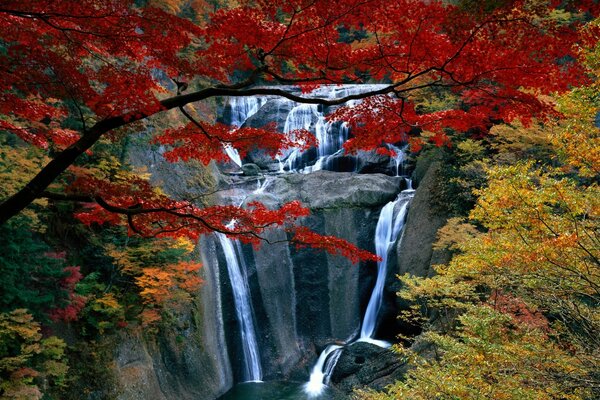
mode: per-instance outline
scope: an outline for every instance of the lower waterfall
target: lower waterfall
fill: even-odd
[[[409,204],[414,195],[414,190],[410,189],[406,189],[400,193],[397,199],[385,205],[382,210],[376,227],[375,240],[376,253],[381,259],[378,263],[378,271],[376,283],[369,301],[362,325],[360,337],[359,341],[367,341],[382,346],[389,346],[386,342],[380,341],[373,339],[376,327],[377,319],[382,304],[384,287],[387,274],[387,268],[389,253],[401,232],[405,222]],[[398,206],[398,212],[395,211]]]
[[[232,240],[222,233],[215,233],[222,247],[226,260],[229,277],[232,287],[236,316],[240,326],[242,347],[243,349],[244,381],[262,381],[262,370],[260,362],[260,356],[255,332],[253,311],[251,303],[250,294],[246,272],[246,268],[239,241]]]
[[[408,188],[400,193],[397,199],[386,204],[382,209],[376,226],[375,239],[376,254],[382,259],[377,263],[378,267],[377,280],[369,301],[362,324],[359,341],[368,342],[383,347],[389,347],[390,343],[380,340],[374,339],[377,319],[383,300],[383,294],[387,271],[389,253],[403,231],[410,202],[414,196],[411,180],[407,179]],[[343,346],[335,345],[329,345],[320,355],[310,374],[309,382],[305,384],[304,391],[311,397],[319,396],[324,390],[340,356]]]
[[[311,397],[315,397],[321,394],[326,386],[337,361],[341,353],[342,346],[338,345],[329,345],[321,354],[318,359],[311,372],[310,379],[305,385],[304,390]]]

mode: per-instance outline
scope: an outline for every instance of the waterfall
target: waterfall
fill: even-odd
[[[315,397],[321,394],[325,388],[336,364],[341,354],[342,345],[329,345],[321,354],[318,359],[311,372],[309,382],[305,384],[304,391],[311,397]]]
[[[395,163],[396,175],[397,176],[399,176],[405,172],[401,170],[401,167],[403,167],[405,159],[406,159],[406,153],[405,153],[408,146],[406,146],[402,149],[397,147],[392,144],[388,144],[389,149],[393,151],[394,151],[395,155],[393,158]]]
[[[404,226],[409,204],[414,195],[414,190],[408,189],[401,192],[397,199],[385,205],[382,210],[379,217],[376,228],[375,240],[376,254],[382,259],[378,263],[378,272],[375,286],[371,295],[363,321],[359,341],[367,341],[382,346],[388,346],[384,341],[373,340],[378,316],[382,303],[384,286],[387,273],[387,266],[389,253],[397,239]]]
[[[262,194],[273,181],[275,179],[272,175],[267,175],[262,182],[262,184],[260,180],[257,181],[257,188],[251,193],[256,194]]]
[[[231,110],[231,115],[229,123],[232,127],[240,128],[248,118],[255,114],[267,102],[267,98],[258,96],[240,97],[235,96],[229,99],[229,103]],[[242,166],[242,160],[237,150],[229,144],[224,144],[225,151],[232,161],[240,167]]]
[[[289,113],[286,118],[284,128],[284,133],[289,134],[296,130],[304,130],[313,131],[311,128],[316,121],[320,119],[321,116],[318,110],[318,105],[314,104],[301,104],[294,107]],[[297,147],[288,152],[285,166],[291,171],[296,169],[296,161],[302,153]]]
[[[232,240],[222,233],[216,233],[224,252],[233,293],[236,316],[241,329],[241,339],[243,351],[244,373],[243,381],[258,381],[262,380],[262,373],[258,346],[256,338],[250,294],[246,272],[246,267],[240,243],[236,240]]]
[[[299,149],[294,149],[290,154],[285,165],[289,171],[304,167],[302,173],[308,173],[328,168],[328,162],[330,157],[343,149],[343,144],[348,138],[349,132],[349,128],[346,123],[336,124],[327,121],[321,107],[316,105],[302,104],[293,108],[291,112],[287,115],[284,131],[286,134],[295,129],[304,129],[313,133],[316,137],[318,141],[317,150],[317,158],[313,165],[300,165],[298,159],[302,153]],[[313,91],[310,95],[314,97],[325,97],[332,99],[344,97],[372,90],[376,90],[381,85],[345,85],[343,86],[324,86]]]
[[[266,97],[256,96],[245,96],[241,97],[236,96],[230,97],[229,102],[231,109],[230,125],[240,128],[244,124],[246,120],[255,114],[268,100]]]
[[[286,116],[283,130],[286,135],[295,130],[306,130],[314,134],[318,141],[317,149],[317,159],[309,162],[301,159],[303,152],[298,148],[289,149],[282,155],[275,156],[280,165],[279,172],[290,171],[300,171],[304,173],[330,168],[329,163],[331,156],[343,150],[343,143],[348,139],[349,129],[346,123],[333,123],[326,120],[324,107],[316,104],[300,104],[287,100],[282,100],[291,106],[291,110]],[[231,110],[231,117],[229,122],[231,126],[240,127],[268,101],[274,98],[268,96],[250,97],[232,97],[228,98],[228,103]],[[387,85],[357,84],[355,85],[325,85],[304,96],[334,99],[380,89]],[[236,150],[230,146],[225,146],[225,150],[234,163],[241,166],[242,162]],[[351,100],[347,105],[352,106],[361,100]],[[329,112],[336,108],[330,107]]]

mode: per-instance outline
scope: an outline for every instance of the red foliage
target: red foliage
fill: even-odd
[[[68,274],[61,281],[61,287],[68,292],[69,304],[62,308],[57,308],[50,310],[49,315],[53,321],[59,321],[69,322],[76,321],[80,312],[84,308],[87,301],[86,297],[79,295],[74,292],[76,284],[83,278],[79,266],[70,266],[64,268],[63,271]]]
[[[587,80],[577,61],[576,44],[594,45],[598,39],[597,30],[578,30],[582,22],[563,24],[548,16],[564,1],[541,5],[523,0],[496,2],[493,12],[473,7],[469,11],[443,1],[395,0],[243,0],[213,13],[203,26],[133,0],[4,0],[0,9],[0,39],[4,45],[0,58],[0,131],[10,131],[32,145],[51,150],[55,161],[40,171],[39,180],[0,205],[0,221],[4,221],[29,204],[94,143],[118,128],[162,111],[220,95],[241,95],[262,81],[299,85],[304,94],[322,83],[362,82],[366,80],[390,82],[386,91],[354,105],[340,108],[328,118],[347,121],[354,135],[345,145],[346,151],[381,149],[382,144],[408,140],[412,151],[418,151],[424,142],[409,135],[422,130],[434,133],[429,140],[438,146],[450,145],[448,134],[452,131],[486,131],[494,121],[543,118],[553,111],[550,105],[539,100],[538,94],[564,91]],[[166,235],[195,237],[213,231],[239,234],[242,240],[255,243],[263,229],[293,221],[308,212],[295,202],[273,211],[253,203],[250,207],[216,206],[201,209],[188,202],[175,201],[155,191],[148,182],[135,178],[126,182],[106,180],[82,173],[68,188],[70,195],[89,196],[90,206],[77,216],[85,223],[127,223],[132,231],[146,236]],[[290,137],[276,133],[274,127],[233,129],[204,121],[199,120],[157,135],[155,141],[170,147],[165,156],[170,160],[225,160],[222,144],[232,144],[243,155],[257,146],[274,155],[291,146],[314,146],[314,138],[303,130]],[[426,112],[416,106],[414,93],[424,88],[453,91],[457,103],[442,111]],[[305,230],[299,230],[295,241],[342,254],[363,259],[369,257],[330,238],[321,240]],[[172,78],[190,82],[189,93],[176,97]],[[596,15],[599,7],[593,1],[575,2],[581,9]],[[232,219],[237,220],[234,229],[225,225]],[[199,81],[203,89],[190,94]],[[76,121],[80,125],[77,131],[69,129]]]
[[[302,0],[242,1],[239,6],[217,11],[205,27],[155,8],[136,6],[134,0],[5,0],[0,11],[3,21],[0,34],[7,51],[0,58],[0,113],[7,116],[0,127],[14,132],[28,142],[43,147],[51,142],[64,147],[80,135],[63,127],[72,110],[67,107],[67,101],[88,108],[99,121],[113,116],[135,119],[161,111],[157,95],[165,91],[165,77],[191,77],[200,75],[222,84],[232,83],[240,71],[260,71],[265,79],[283,82],[298,82],[306,92],[321,83],[360,81],[365,75],[375,80],[388,79],[396,86],[397,98],[386,97],[381,110],[365,105],[353,119],[366,125],[354,133],[358,138],[351,148],[375,148],[373,140],[390,142],[410,126],[430,125],[433,131],[450,126],[460,130],[483,125],[490,119],[532,118],[550,110],[533,93],[564,90],[586,78],[577,64],[563,62],[569,57],[576,59],[574,44],[582,41],[589,45],[598,39],[589,32],[580,34],[573,25],[561,25],[546,17],[558,3],[533,9],[530,2],[516,1],[501,2],[493,12],[479,14],[476,9],[465,11],[440,1],[388,0],[319,0],[308,3]],[[414,87],[450,87],[463,98],[461,108],[441,115],[417,116],[411,107],[409,95]],[[229,132],[216,125],[214,139],[245,141],[251,135],[265,135],[267,147],[274,144],[270,132]],[[378,40],[341,40],[341,28],[364,32]],[[177,137],[190,142],[191,126],[178,130]],[[598,5],[576,2],[580,9],[597,13]],[[212,141],[205,137],[209,156]]]
[[[308,210],[297,201],[286,203],[277,210],[271,210],[259,203],[250,203],[246,208],[230,205],[213,206],[201,208],[188,201],[176,201],[154,189],[148,181],[135,177],[125,180],[112,182],[84,174],[78,177],[69,187],[69,191],[86,195],[98,199],[101,203],[90,203],[86,210],[76,214],[77,218],[86,224],[99,223],[128,224],[131,231],[148,237],[162,236],[167,237],[187,236],[191,239],[197,239],[200,235],[217,231],[231,234],[245,242],[257,244],[260,240],[259,234],[268,228],[294,222],[298,218],[308,215]],[[230,226],[231,220],[235,220],[235,226]]]
[[[370,252],[363,250],[344,240],[331,236],[321,235],[305,227],[298,227],[293,230],[294,234],[292,241],[299,248],[309,247],[315,249],[324,250],[331,254],[342,256],[348,258],[351,262],[356,263],[360,261],[380,261],[380,258]]]
[[[165,158],[170,161],[197,159],[207,165],[211,160],[224,161],[230,160],[224,150],[223,144],[230,144],[237,149],[242,158],[251,150],[257,148],[257,143],[260,143],[260,148],[264,150],[273,158],[284,150],[289,148],[298,147],[304,150],[316,145],[316,139],[310,132],[301,130],[292,132],[288,135],[283,135],[275,130],[274,124],[261,129],[253,128],[234,128],[221,124],[210,125],[201,123],[202,133],[198,132],[198,127],[193,122],[181,128],[170,129],[155,138],[155,142],[172,146],[172,149],[164,154]]]
[[[539,329],[546,332],[550,331],[549,321],[539,310],[533,310],[525,303],[520,299],[507,294],[503,294],[495,291],[490,297],[489,301],[496,310],[509,314],[518,322],[532,328]]]

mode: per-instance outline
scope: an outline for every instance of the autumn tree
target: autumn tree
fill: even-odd
[[[342,105],[353,99],[366,98],[356,107],[342,107],[330,118],[345,120],[352,126],[353,137],[345,146],[348,151],[379,148],[385,142],[407,141],[409,133],[424,131],[435,144],[446,144],[448,131],[486,130],[497,120],[543,118],[551,108],[537,95],[551,91],[562,91],[587,79],[575,60],[572,44],[595,41],[595,28],[584,33],[577,29],[594,10],[593,2],[559,7],[561,2],[532,0],[502,2],[483,8],[430,1],[336,0],[240,1],[226,8],[212,7],[210,15],[200,6],[182,11],[179,2],[5,0],[0,4],[1,26],[0,130],[19,138],[22,147],[40,147],[51,159],[25,184],[6,196],[0,206],[0,222],[4,223],[38,199],[83,202],[89,210],[79,216],[86,222],[99,221],[128,224],[130,231],[145,235],[196,236],[218,230],[254,243],[265,228],[288,223],[307,213],[298,203],[285,204],[280,210],[268,210],[256,203],[246,210],[235,207],[200,207],[187,199],[171,199],[142,179],[96,175],[86,167],[84,153],[93,152],[95,143],[110,141],[116,143],[168,111],[179,113],[188,123],[155,133],[154,141],[169,146],[166,157],[171,160],[225,160],[223,144],[233,145],[242,156],[258,145],[274,155],[309,138],[307,132],[296,132],[288,137],[268,128],[230,128],[192,111],[190,103],[200,104],[218,96],[279,96],[303,103]],[[333,100],[289,92],[273,85],[281,83],[299,85],[305,93],[320,85],[370,81],[387,83],[376,91]],[[456,101],[445,108],[427,111],[417,101],[433,93],[448,92]],[[304,230],[295,239],[299,244],[320,242]],[[325,241],[333,252],[339,242]],[[226,226],[233,217],[238,222],[233,229]],[[416,149],[422,139],[411,138]]]
[[[581,49],[579,54],[593,83],[573,90],[555,99],[561,118],[526,128],[519,124],[497,126],[485,147],[480,139],[478,147],[470,140],[463,141],[462,149],[453,149],[463,161],[463,166],[477,159],[484,167],[484,184],[478,188],[471,187],[476,201],[467,218],[451,218],[446,226],[439,230],[436,246],[450,251],[455,255],[448,264],[435,266],[435,276],[425,278],[406,275],[400,277],[403,285],[399,295],[414,306],[402,314],[404,318],[414,317],[425,330],[414,347],[397,349],[414,367],[403,380],[389,386],[385,392],[361,392],[357,397],[372,400],[395,399],[456,398],[557,399],[596,399],[600,391],[599,371],[600,367],[600,322],[598,310],[600,306],[600,244],[598,236],[600,203],[597,168],[598,142],[597,107],[598,45]],[[537,155],[523,162],[524,154]]]

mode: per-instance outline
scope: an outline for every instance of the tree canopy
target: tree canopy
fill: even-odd
[[[302,103],[337,106],[327,119],[344,122],[352,129],[345,151],[372,150],[387,154],[386,143],[408,143],[414,153],[431,146],[444,147],[454,163],[447,169],[446,201],[456,215],[439,232],[438,246],[456,254],[452,262],[437,268],[437,276],[426,279],[404,276],[402,296],[424,312],[425,340],[440,354],[429,360],[405,351],[416,363],[407,380],[390,387],[388,393],[362,393],[365,398],[432,398],[468,398],[485,391],[498,398],[580,398],[598,393],[598,186],[599,147],[597,130],[599,45],[598,3],[594,0],[511,0],[0,0],[0,240],[8,251],[0,255],[0,293],[0,397],[38,398],[55,389],[72,385],[77,399],[77,382],[102,385],[102,355],[91,339],[75,350],[46,330],[51,321],[79,322],[77,333],[82,341],[134,324],[151,333],[161,319],[175,320],[177,310],[189,305],[200,282],[192,244],[201,235],[217,231],[257,245],[268,228],[284,226],[292,243],[343,255],[353,261],[374,260],[375,256],[343,240],[321,235],[295,223],[310,212],[300,202],[290,202],[275,210],[258,203],[241,206],[209,205],[203,193],[193,198],[171,197],[127,163],[126,148],[132,139],[166,147],[165,160],[205,164],[228,161],[225,146],[233,146],[243,157],[257,148],[283,158],[289,148],[316,146],[316,138],[307,130],[283,134],[270,125],[258,128],[228,126],[217,122],[212,107],[219,97],[278,96]],[[319,97],[316,87],[349,83],[380,83],[371,90],[339,98]],[[65,356],[87,366],[67,374]],[[448,318],[431,321],[430,309]],[[525,156],[535,161],[514,163]]]
[[[100,141],[118,142],[156,115],[175,109],[188,123],[157,132],[153,140],[168,145],[167,157],[172,160],[224,160],[223,144],[230,144],[243,155],[256,146],[262,146],[273,155],[305,141],[306,131],[288,137],[268,128],[231,128],[192,112],[186,106],[220,96],[278,95],[303,103],[342,104],[357,98],[367,99],[355,107],[342,107],[329,117],[349,122],[353,136],[344,147],[349,151],[378,148],[386,142],[411,141],[415,150],[424,142],[419,132],[438,145],[448,144],[449,131],[487,131],[494,122],[543,118],[554,110],[540,95],[583,83],[588,79],[577,62],[577,46],[595,41],[595,30],[578,29],[595,10],[592,2],[563,5],[559,2],[532,0],[481,4],[422,1],[342,0],[242,1],[225,4],[213,3],[215,12],[207,13],[208,3],[125,1],[2,1],[0,107],[0,128],[48,154],[50,160],[25,185],[8,194],[0,205],[0,222],[4,222],[39,198],[94,203],[81,217],[85,221],[128,223],[131,230],[144,235],[165,234],[195,236],[212,231],[235,233],[252,242],[265,227],[285,223],[307,213],[296,203],[273,212],[256,204],[247,211],[234,207],[201,208],[188,201],[170,199],[142,180],[92,175],[81,157]],[[321,84],[375,82],[387,84],[378,90],[333,100],[289,92],[273,84],[296,84],[306,93]],[[453,99],[441,108],[422,107],[422,99],[444,93]],[[304,230],[297,240],[318,242]],[[225,226],[234,216],[238,222],[234,230]],[[341,243],[332,241],[332,250]]]

